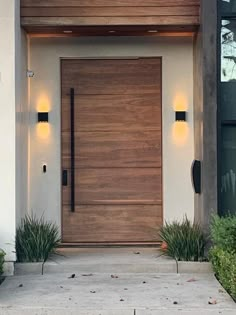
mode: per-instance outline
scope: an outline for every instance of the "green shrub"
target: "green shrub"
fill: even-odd
[[[60,242],[59,233],[58,227],[54,223],[45,222],[43,218],[38,219],[34,216],[26,216],[22,221],[16,232],[16,253],[18,262],[45,262],[48,258],[49,254],[53,253]]]
[[[0,249],[0,276],[3,272],[3,267],[4,263],[5,259],[4,261],[5,256],[5,252],[4,251]]]
[[[231,253],[221,248],[217,247],[213,247],[210,251],[210,259],[213,265],[213,268],[215,272],[217,277],[221,283],[224,288],[230,293],[235,300],[236,298],[236,255],[235,253]]]
[[[204,235],[200,226],[196,223],[192,223],[185,217],[182,222],[175,221],[172,223],[167,223],[161,228],[160,232],[160,236],[162,240],[165,245],[163,248],[163,252],[167,255],[173,258],[178,261],[200,261],[204,259],[204,252],[206,241]]]
[[[223,287],[230,293],[235,300],[236,298],[236,216],[229,215],[225,217],[213,216],[210,228],[211,239],[213,243],[213,247],[210,249],[209,256],[211,262],[216,275]]]
[[[236,252],[236,216],[230,215],[225,217],[213,216],[210,228],[211,238],[213,242],[214,245],[224,250],[232,252]]]

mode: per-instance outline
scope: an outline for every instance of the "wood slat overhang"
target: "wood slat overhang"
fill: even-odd
[[[148,31],[156,30],[160,33],[187,32],[194,32],[197,28],[199,24],[199,14],[200,0],[108,0],[21,0],[21,23],[23,27],[28,33],[35,34],[52,34],[59,35],[66,34],[70,36],[89,35],[142,35],[143,32],[153,36],[153,33]]]

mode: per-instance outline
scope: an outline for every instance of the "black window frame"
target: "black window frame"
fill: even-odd
[[[236,119],[222,119],[223,115],[222,114],[222,107],[221,76],[221,70],[222,62],[221,64],[222,48],[221,38],[222,26],[222,20],[232,19],[236,19],[236,11],[235,13],[223,11],[222,6],[224,0],[217,0],[217,185],[218,189],[217,194],[218,215],[224,215],[222,205],[223,204],[221,196],[221,187],[222,155],[222,128],[232,127],[236,127]]]

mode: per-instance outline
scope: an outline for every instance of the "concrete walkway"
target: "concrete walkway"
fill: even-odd
[[[72,258],[68,260],[68,256],[59,258],[60,266],[69,265],[74,271],[72,278],[72,273],[54,273],[42,275],[25,275],[8,277],[0,287],[0,315],[7,315],[171,315],[180,314],[203,315],[207,314],[212,315],[218,314],[231,315],[236,315],[236,305],[215,279],[212,273],[205,273],[189,274],[139,272],[111,273],[94,272],[86,273],[80,270],[80,266],[77,255],[71,253]],[[158,253],[152,251],[135,250],[132,254],[133,263],[137,265],[142,262]],[[121,251],[114,250],[112,262],[119,253],[118,263],[127,265],[128,261],[124,258],[131,256],[127,252],[123,257]],[[108,260],[103,260],[102,254],[99,259],[90,260],[87,264],[91,266],[86,270],[92,270],[95,265],[103,262],[108,267]],[[81,255],[80,265],[84,266],[86,262],[85,256]]]
[[[85,314],[102,315],[107,314],[111,315],[128,314],[137,315],[176,314],[184,311],[188,314],[236,314],[236,305],[220,286],[215,279],[213,275],[165,274],[126,274],[117,275],[103,274],[84,275],[78,274],[73,278],[67,278],[71,275],[65,274],[57,274],[42,276],[17,276],[7,278],[0,288],[0,314],[34,315],[48,314],[52,315],[79,314]],[[218,304],[212,305],[207,304],[212,300]]]

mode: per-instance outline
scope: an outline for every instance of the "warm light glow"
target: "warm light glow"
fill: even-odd
[[[187,143],[189,135],[189,127],[187,122],[183,121],[177,121],[173,123],[172,134],[172,138],[175,145],[179,146],[183,146]],[[183,111],[187,112],[188,110],[188,98],[185,93],[181,92],[177,92],[175,95],[173,102],[173,108],[175,112],[179,111]],[[173,116],[173,121],[174,119],[174,114]]]
[[[177,93],[175,96],[173,104],[174,110],[175,111],[187,111],[188,109],[188,100],[185,94],[183,93]]]
[[[37,124],[36,129],[37,137],[43,140],[46,140],[50,138],[50,124],[46,122],[42,122]]]
[[[36,104],[36,108],[37,112],[49,112],[51,108],[51,105],[50,100],[47,94],[43,93],[41,93],[38,99]]]
[[[50,112],[51,108],[51,103],[47,93],[41,92],[38,97],[36,101],[36,111],[39,112]],[[48,140],[49,141],[51,129],[50,124],[47,122],[37,122],[36,129],[36,134],[38,138],[45,141],[46,140]]]
[[[189,134],[189,127],[187,123],[186,122],[178,121],[174,123],[172,131],[172,136],[174,144],[178,146],[184,146],[188,140]]]

